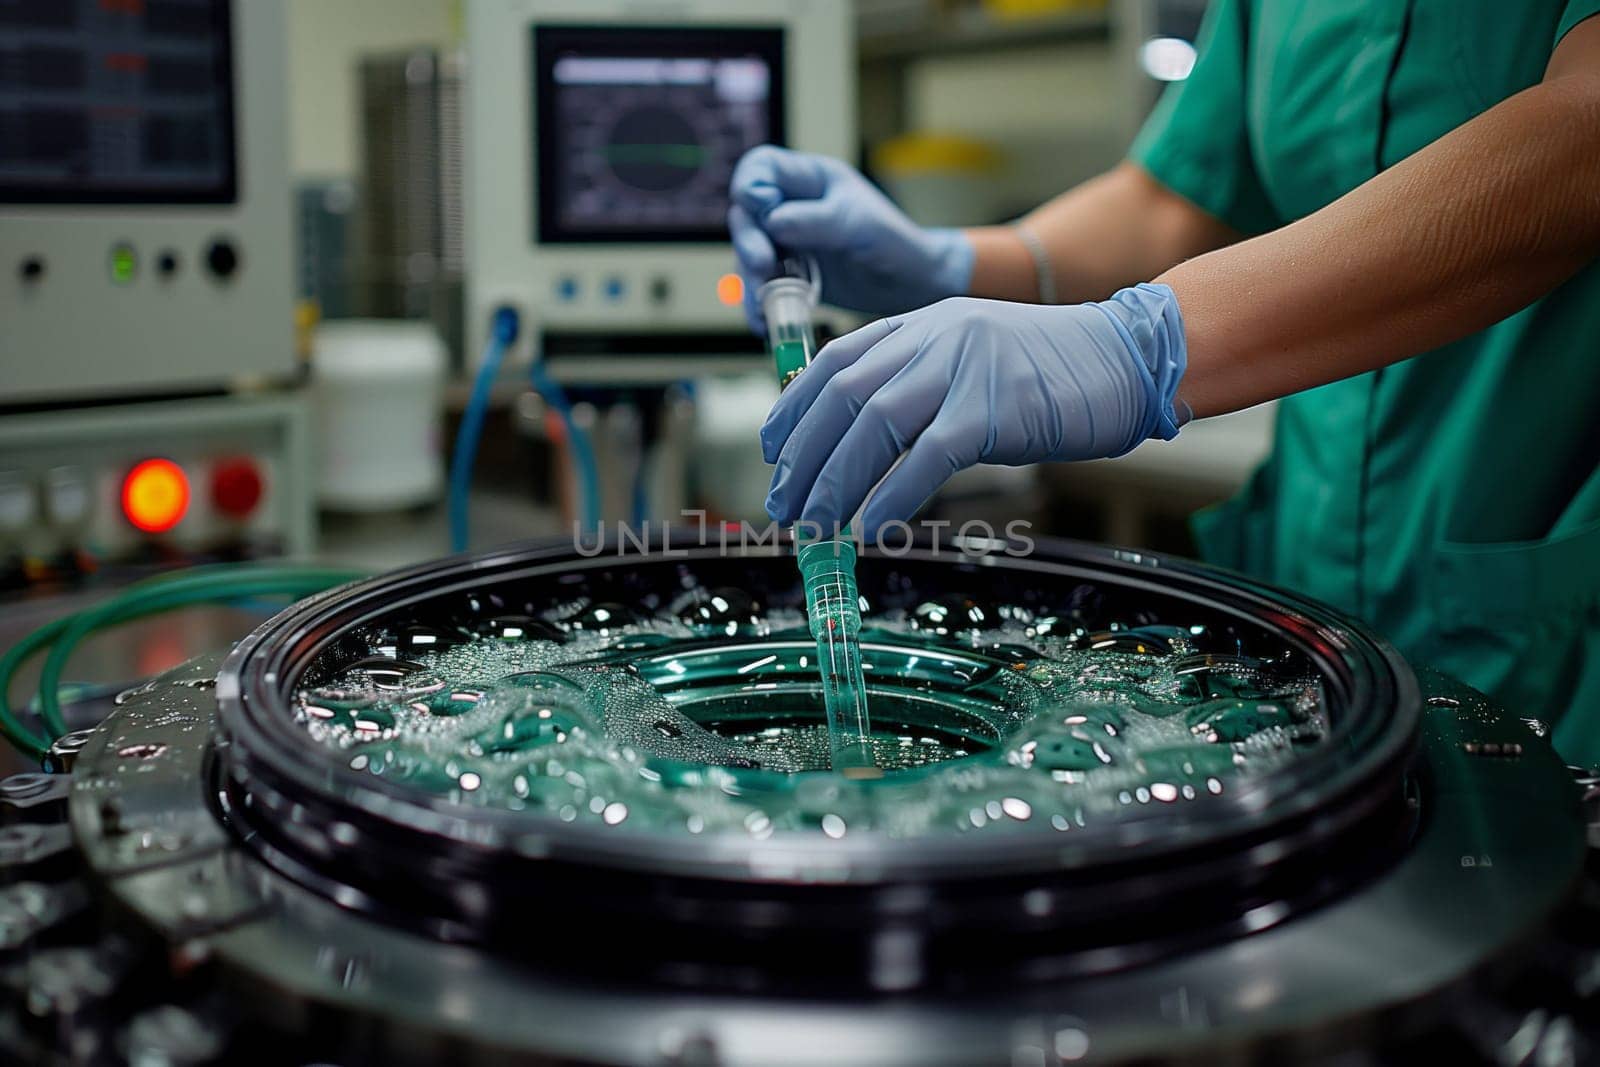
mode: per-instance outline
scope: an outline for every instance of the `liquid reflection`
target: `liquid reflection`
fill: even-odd
[[[741,589],[692,590],[683,606],[648,617],[614,603],[575,603],[547,618],[499,613],[449,629],[419,627],[363,635],[363,646],[333,678],[300,694],[296,712],[307,733],[354,773],[391,779],[462,803],[541,813],[569,822],[685,833],[732,833],[759,838],[800,831],[838,840],[869,831],[900,837],[970,833],[1064,833],[1141,808],[1194,803],[1223,793],[1228,782],[1276,769],[1327,734],[1321,689],[1313,677],[1211,648],[1204,627],[1117,626],[1090,632],[1061,618],[963,596],[943,597],[901,614],[867,619],[860,642],[874,712],[870,745],[882,779],[852,780],[828,772],[829,744],[811,638],[801,612],[766,611]]]

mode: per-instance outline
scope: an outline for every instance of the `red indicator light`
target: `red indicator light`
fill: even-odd
[[[188,479],[182,468],[172,461],[164,459],[147,459],[137,464],[124,479],[121,496],[123,514],[134,527],[148,533],[161,533],[173,529],[184,517],[189,506],[190,491]]]
[[[263,480],[258,466],[254,460],[242,457],[220,461],[212,469],[210,490],[213,505],[218,512],[232,519],[241,520],[247,517],[256,509],[263,495]]]

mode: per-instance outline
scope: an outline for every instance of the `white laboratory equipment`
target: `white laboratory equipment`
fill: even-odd
[[[625,0],[469,0],[466,173],[469,357],[481,349],[494,308],[509,303],[520,310],[524,328],[508,363],[524,363],[537,352],[555,379],[596,385],[672,381],[735,364],[758,368],[765,356],[740,314],[741,291],[726,230],[727,186],[739,155],[757,144],[772,143],[849,158],[856,152],[852,7],[846,0],[688,0],[665,7]]]
[[[285,106],[287,4],[238,0],[54,0],[0,5],[0,590],[93,569],[100,564],[310,551],[313,527],[306,463],[304,399],[291,387],[297,376]]]
[[[286,4],[224,0],[152,0],[138,5],[61,0],[19,6],[0,23],[0,68],[17,72],[0,85],[0,271],[0,403],[8,405],[161,394],[224,386],[242,377],[282,378],[294,373],[293,301],[285,113]]]

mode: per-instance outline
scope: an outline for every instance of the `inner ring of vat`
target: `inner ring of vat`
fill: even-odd
[[[373,790],[398,824],[442,829],[469,820],[448,834],[504,842],[518,833],[537,832],[587,853],[592,845],[612,861],[640,852],[628,831],[670,828],[635,816],[658,805],[630,806],[627,819],[607,789],[568,805],[485,803],[494,791],[452,788],[447,777],[433,779],[446,788],[418,789],[406,776],[372,772],[373,758],[392,740],[378,722],[378,747],[327,747],[320,758],[303,722],[294,722],[295,693],[371,656],[375,633],[386,641],[419,624],[426,635],[510,617],[523,631],[514,637],[561,638],[547,646],[555,652],[519,665],[521,674],[559,668],[564,689],[591,693],[591,680],[582,675],[608,672],[668,708],[709,742],[802,725],[816,710],[814,691],[805,683],[775,683],[775,691],[791,688],[804,714],[774,704],[774,697],[751,692],[771,707],[756,710],[716,678],[717,669],[755,690],[786,656],[802,654],[801,593],[790,559],[687,548],[687,558],[575,559],[558,545],[533,547],[429,564],[337,592],[285,613],[240,645],[218,679],[224,730],[239,742],[224,751],[223,765],[249,764],[249,780],[265,800],[267,783],[283,786],[285,797],[330,789],[342,798]],[[988,827],[1077,834],[1076,856],[1093,841],[1135,841],[1156,852],[1235,832],[1230,827],[1256,829],[1343,796],[1386,767],[1387,786],[1415,743],[1415,682],[1401,660],[1315,605],[1186,566],[1085,546],[1051,545],[1031,558],[952,562],[951,554],[925,553],[892,560],[866,555],[862,595],[869,598],[868,647],[891,647],[905,671],[869,671],[869,681],[893,711],[915,710],[926,697],[910,669],[919,655],[968,656],[978,667],[962,670],[982,686],[1030,680],[1025,688],[1052,701],[1063,691],[1049,676],[1058,665],[1039,664],[1022,644],[1070,639],[1083,654],[1108,652],[1129,662],[1147,658],[1140,644],[1148,633],[1171,634],[1180,622],[1208,631],[1166,681],[1191,683],[1190,671],[1227,683],[1236,659],[1268,665],[1276,678],[1313,677],[1319,686],[1329,733],[1295,758],[1232,783],[1162,752],[1149,782],[1099,793],[1114,805],[1099,830],[1087,819],[1006,791],[939,813],[924,805],[921,823],[849,823],[852,832],[924,839]],[[1067,708],[1052,725],[1078,735],[1049,739],[1018,737],[1015,720],[946,732],[965,736],[944,755],[857,789],[869,797],[916,783],[927,801],[926,778],[981,768],[991,778],[948,784],[967,793],[986,790],[1030,760],[1076,789],[1076,775],[1097,769],[1093,729],[1120,728],[1115,718]],[[597,731],[629,753],[624,778],[710,786],[720,796],[749,797],[774,788],[773,778],[803,780],[814,776],[796,765],[664,744],[655,722],[634,721],[632,737]],[[708,619],[716,633],[621,632],[626,616],[681,617],[687,604],[711,589],[747,590],[762,606],[752,635],[737,617]],[[1253,709],[1213,722],[1171,718],[1184,738],[1210,742],[1207,759],[1231,758],[1251,739]],[[1002,627],[969,625],[974,604],[957,591],[987,589],[989,603],[1022,609]],[[1118,711],[1126,679],[1103,679],[1107,684],[1081,685],[1068,695]],[[1034,813],[1066,814],[1067,831],[1059,818],[988,819],[991,801],[1023,800]],[[799,841],[789,828],[823,839],[823,811],[803,824],[775,820],[771,828],[789,848]],[[659,859],[692,864],[699,850],[670,848]],[[934,698],[946,704],[973,694],[934,685]],[[613,685],[600,703],[578,711],[603,712],[621,702]],[[417,644],[382,649],[399,657],[431,654]],[[1149,753],[1117,763],[1151,772]],[[1170,786],[1187,802],[1186,783],[1204,803],[1172,803]],[[727,669],[733,650],[763,652]],[[506,715],[528,710],[490,704],[502,727]],[[994,845],[1019,856],[1040,844]],[[339,770],[332,779],[316,767],[330,756]],[[586,833],[590,826],[612,830],[615,842]],[[672,664],[694,683],[674,686]],[[686,816],[670,829],[696,832]],[[730,653],[714,671],[718,646]],[[904,858],[934,857],[920,848]]]
[[[1373,658],[1344,634],[1313,649],[1318,622],[1263,599],[1273,612],[1220,611],[1205,598],[1172,594],[1196,576],[1174,567],[1156,584],[1055,565],[1032,560],[950,567],[941,559],[872,560],[863,585],[867,679],[877,705],[882,778],[872,783],[801,784],[826,771],[820,700],[792,562],[779,558],[587,561],[493,577],[475,564],[466,582],[440,583],[451,562],[418,569],[424,587],[407,596],[405,574],[364,591],[376,605],[333,633],[320,626],[315,653],[295,673],[298,741],[266,723],[305,760],[307,730],[349,779],[443,814],[506,811],[529,820],[656,832],[839,837],[837,830],[917,839],[959,833],[1085,829],[1092,823],[1188,818],[1156,811],[1250,793],[1240,806],[1261,811],[1261,787],[1306,763],[1339,759],[1363,714],[1366,670],[1350,675],[1348,661]],[[1234,597],[1252,592],[1199,581]]]

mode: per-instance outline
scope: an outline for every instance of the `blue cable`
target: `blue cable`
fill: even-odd
[[[463,414],[453,450],[449,477],[448,506],[452,551],[461,552],[468,547],[470,482],[478,445],[492,390],[507,352],[515,342],[520,326],[518,314],[514,308],[503,306],[496,309],[471,397]]]
[[[533,388],[562,421],[574,463],[578,486],[578,510],[584,529],[600,530],[600,492],[598,468],[591,438],[587,431],[577,425],[572,417],[571,406],[562,387],[547,375],[537,354],[530,368],[530,378]]]

